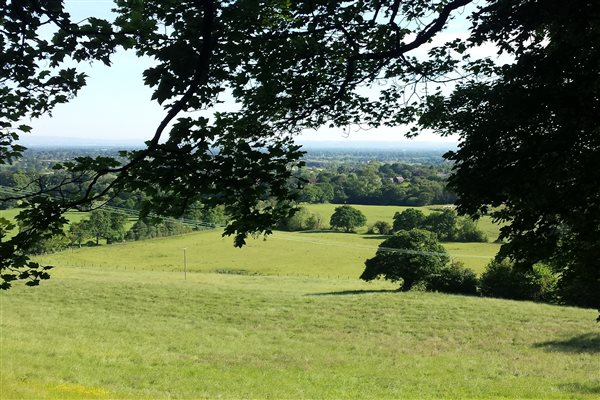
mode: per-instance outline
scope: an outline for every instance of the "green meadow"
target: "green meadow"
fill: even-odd
[[[57,267],[52,279],[33,289],[21,285],[1,294],[1,394],[2,399],[173,398],[558,398],[596,399],[600,393],[600,333],[594,311],[532,303],[416,292],[398,293],[385,283],[366,284],[359,281],[333,278],[190,273],[185,281],[181,273],[141,270]]]
[[[78,222],[87,217],[87,213],[83,212],[74,211],[70,211],[64,214],[66,218],[67,218],[69,222]],[[17,208],[12,209],[0,210],[0,218],[4,218],[10,221],[15,221],[15,216],[22,210]],[[17,227],[8,233],[11,235],[17,233]]]
[[[174,237],[69,250],[37,258],[55,266],[51,279],[32,289],[17,283],[12,290],[0,294],[0,359],[0,399],[176,398],[541,398],[596,399],[600,394],[600,328],[594,310],[494,299],[419,292],[397,293],[397,286],[382,281],[367,283],[358,280],[366,258],[373,256],[383,236],[334,232],[277,232],[266,238],[252,238],[243,249],[234,248],[231,240],[215,230]],[[479,273],[498,249],[498,243],[445,243],[449,252]],[[359,206],[371,222],[393,216],[398,207]],[[326,206],[317,207],[325,218]]]
[[[420,210],[426,215],[433,211],[442,209],[449,206],[438,206],[440,205],[418,207],[398,206],[357,205],[350,205],[361,211],[367,218],[367,226],[371,225],[377,221],[385,221],[391,224],[393,223],[393,217],[396,212],[401,212],[409,208],[415,208]],[[336,204],[327,204],[304,204],[303,206],[312,212],[319,214],[323,219],[325,229],[329,227],[329,220],[336,207],[341,206]],[[477,227],[487,235],[489,241],[494,241],[498,238],[499,232],[499,225],[493,223],[490,217],[486,216],[477,221]],[[363,227],[357,231],[364,233],[368,227]]]
[[[88,248],[73,249],[40,257],[39,259],[53,265],[78,266],[96,266],[115,269],[144,269],[174,271],[183,270],[183,250],[185,247],[188,270],[202,272],[229,271],[234,273],[248,271],[261,274],[356,278],[361,274],[366,259],[374,256],[378,246],[384,238],[378,235],[350,234],[338,232],[277,232],[265,238],[250,238],[244,248],[234,248],[230,237],[223,238],[219,230],[200,232],[182,236]],[[497,251],[500,245],[492,243],[444,243],[451,255],[479,273],[483,271],[485,266]]]

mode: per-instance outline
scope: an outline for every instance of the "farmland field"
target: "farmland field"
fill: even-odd
[[[78,222],[83,219],[87,217],[87,213],[74,211],[70,211],[65,213],[65,217],[71,222]],[[14,221],[15,216],[22,210],[20,209],[14,208],[12,209],[0,210],[0,218],[4,218],[10,221]],[[8,234],[14,234],[18,233],[16,228]]]
[[[600,331],[594,310],[495,299],[416,292],[398,293],[395,285],[381,281],[365,283],[358,280],[365,259],[374,255],[382,236],[331,232],[276,232],[266,239],[250,239],[247,246],[239,250],[217,230],[167,238],[69,250],[38,258],[56,266],[51,279],[32,289],[19,284],[0,295],[1,316],[0,325],[0,399],[86,398],[567,398],[596,399],[600,394]],[[479,273],[500,245],[493,243],[445,243],[449,252]],[[399,208],[365,207],[370,223]],[[182,273],[185,248],[187,274]]]
[[[374,256],[378,245],[384,238],[377,235],[348,234],[337,232],[277,232],[266,238],[248,239],[248,245],[241,249],[233,247],[231,238],[222,238],[220,230],[200,232],[188,235],[106,246],[70,250],[41,257],[40,259],[51,264],[73,266],[102,266],[108,268],[162,269],[166,271],[181,270],[183,263],[183,249],[185,247],[189,270],[209,272],[219,270],[243,270],[272,275],[310,275],[324,277],[338,276],[349,278],[357,278],[364,268],[364,260]],[[449,253],[477,272],[482,272],[485,266],[495,254],[500,245],[492,243],[446,243]]]
[[[367,218],[367,226],[372,224],[377,221],[385,221],[391,224],[393,223],[393,217],[396,212],[401,212],[409,208],[415,208],[420,210],[426,215],[433,211],[442,209],[447,206],[441,206],[437,205],[417,207],[399,206],[356,205],[350,205],[361,211]],[[325,227],[329,227],[329,220],[338,204],[304,204],[305,207],[312,212],[319,214],[323,219],[325,223]],[[486,216],[480,219],[477,223],[478,228],[484,232],[487,236],[489,241],[495,241],[498,237],[500,227],[492,222],[491,218]],[[363,227],[359,232],[365,232],[367,227]]]
[[[356,234],[326,231],[293,233],[277,232],[266,239],[249,239],[247,248],[234,250],[231,238],[222,238],[219,231],[206,231],[178,238],[166,238],[160,242],[148,241],[102,247],[70,250],[41,258],[51,264],[75,266],[101,265],[110,268],[161,269],[167,271],[182,268],[182,249],[186,248],[191,270],[208,272],[225,269],[240,269],[256,271],[264,274],[332,276],[355,278],[361,274],[366,259],[374,255],[378,245],[386,238],[378,235],[366,235],[364,227]],[[488,262],[498,251],[499,245],[495,243],[451,243],[443,243],[451,255],[476,272],[481,273]],[[392,223],[394,213],[409,207],[353,205],[367,216],[367,226],[381,219]],[[327,223],[337,204],[312,204],[305,206],[312,212],[318,213]],[[490,239],[498,236],[498,226],[493,224],[489,218],[483,218],[479,223],[480,228],[485,231]],[[87,213],[69,212],[66,216],[71,221],[78,221],[86,217]],[[11,220],[19,210],[0,210],[0,215]],[[419,207],[425,213],[429,213],[433,207]],[[128,226],[134,224],[130,219]]]
[[[416,292],[398,293],[384,283],[367,284],[354,280],[282,276],[250,276],[191,272],[185,281],[180,273],[58,267],[52,279],[33,289],[20,286],[0,295],[2,309],[1,334],[1,395],[2,399],[25,398],[371,398],[597,398],[600,393],[599,359],[600,335],[593,311],[532,303]]]

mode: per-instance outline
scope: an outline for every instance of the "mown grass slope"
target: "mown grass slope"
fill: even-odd
[[[393,225],[393,217],[396,212],[401,212],[409,208],[415,208],[420,210],[427,215],[433,211],[440,210],[447,206],[441,206],[437,205],[418,207],[396,206],[360,205],[350,205],[360,210],[367,218],[367,226],[358,229],[358,232],[362,233],[366,232],[367,227],[378,221],[385,221]],[[338,204],[304,204],[303,206],[312,212],[319,214],[322,218],[324,222],[324,228],[328,228],[330,218],[336,207],[341,206]],[[494,241],[498,238],[500,226],[492,222],[491,218],[486,216],[477,221],[478,228],[484,232],[490,241]]]
[[[426,293],[397,293],[384,283],[365,284],[358,281],[309,277],[255,276],[191,273],[186,282],[179,273],[111,270],[99,268],[58,268],[51,280],[34,289],[19,286],[1,294],[1,398],[311,398],[599,398],[600,333],[593,311],[539,304]]]
[[[222,238],[219,230],[200,232],[183,236],[81,249],[75,249],[45,256],[40,259],[51,264],[73,266],[100,266],[112,268],[179,270],[183,269],[183,249],[186,248],[188,267],[192,271],[244,270],[262,274],[283,275],[305,275],[325,277],[337,277],[356,278],[362,273],[366,259],[374,256],[378,246],[385,238],[377,235],[350,234],[338,232],[277,232],[266,238],[249,239],[246,247],[240,249],[234,248],[230,237]],[[485,266],[496,253],[500,245],[492,243],[446,243],[449,252],[477,272],[482,272]]]

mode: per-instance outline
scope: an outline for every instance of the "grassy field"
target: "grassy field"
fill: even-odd
[[[71,250],[39,258],[56,266],[51,280],[34,289],[18,284],[10,291],[0,293],[0,399],[177,398],[488,398],[597,399],[600,395],[600,329],[592,310],[483,298],[416,292],[400,293],[388,282],[365,283],[358,280],[366,258],[373,256],[383,236],[320,232],[291,233],[277,232],[266,240],[252,238],[244,249],[234,249],[231,238],[222,238],[219,231],[205,231],[183,236]],[[499,247],[492,243],[446,243],[449,252],[479,272]],[[366,207],[370,222],[398,208]],[[188,274],[183,274],[183,248],[186,253]]]
[[[87,217],[88,213],[75,211],[70,211],[65,214],[65,217],[71,222],[78,222]],[[3,217],[9,220],[14,220],[14,218],[22,209],[8,209],[6,210],[0,210],[0,217]]]
[[[377,221],[385,221],[393,224],[393,217],[396,212],[401,212],[412,207],[392,206],[351,205],[364,213],[367,218],[367,225],[357,230],[360,233],[366,233],[368,227]],[[323,229],[328,229],[330,218],[336,207],[341,206],[334,204],[306,204],[302,205],[312,212],[319,214],[324,222]],[[484,217],[477,222],[478,228],[482,230],[488,237],[489,241],[493,241],[497,239],[499,232],[499,226],[493,223],[489,217]],[[70,222],[77,222],[87,217],[87,213],[74,211],[65,213],[67,218]],[[0,210],[0,216],[12,220],[19,211],[19,209],[10,209],[6,210]],[[422,211],[423,213],[428,214],[433,210],[437,210],[444,206],[426,206],[422,207],[414,207]],[[130,220],[128,227],[132,225],[134,221]]]
[[[232,247],[230,238],[221,238],[221,233],[216,231],[204,232],[182,237],[94,248],[76,249],[43,257],[43,261],[56,265],[85,266],[93,265],[123,269],[152,269],[173,270],[182,268],[183,248],[187,249],[190,270],[208,272],[218,270],[247,270],[262,274],[285,275],[309,275],[314,276],[356,278],[363,270],[365,260],[373,256],[384,237],[364,234],[365,227],[362,234],[350,234],[328,231],[295,233],[277,232],[265,241],[261,239],[250,239],[247,247],[238,250]],[[494,243],[445,243],[444,245],[453,256],[478,273],[482,272],[489,261],[497,252],[499,245]],[[378,220],[392,221],[394,213],[408,207],[374,206],[354,205],[367,215],[369,225]],[[336,206],[331,204],[307,205],[311,211],[319,213],[327,222]],[[497,236],[499,228],[488,219],[480,221],[482,230],[485,226],[489,237]],[[71,221],[78,221],[86,217],[87,213],[69,212],[66,217]],[[0,210],[0,215],[11,220],[18,210]],[[421,207],[425,213],[431,212],[429,208]]]
[[[366,232],[368,226],[372,225],[375,221],[385,221],[391,224],[393,223],[393,217],[396,212],[401,212],[409,208],[417,208],[427,215],[432,211],[441,209],[443,206],[406,207],[402,206],[385,206],[363,205],[350,205],[361,211],[367,218],[367,226],[360,228],[358,231],[362,233]],[[325,223],[325,228],[329,227],[328,223],[336,207],[341,206],[334,204],[305,204],[304,207],[311,211],[320,215]],[[477,223],[478,228],[484,232],[488,237],[488,241],[494,241],[498,238],[499,232],[499,225],[493,223],[490,217],[487,216],[480,219]]]
[[[218,270],[247,271],[254,273],[277,275],[311,275],[309,276],[356,278],[362,273],[366,259],[374,256],[378,246],[384,238],[377,235],[348,234],[339,232],[276,232],[265,240],[261,238],[248,240],[248,245],[240,249],[233,247],[231,238],[221,238],[221,231],[205,231],[183,236],[89,248],[70,250],[41,257],[42,261],[55,265],[80,266],[100,266],[108,268],[162,270],[181,270],[183,266],[183,249],[186,248],[187,263],[190,270],[209,272]],[[499,245],[492,243],[444,243],[451,254],[478,273],[482,272],[485,266],[498,250]]]
[[[71,222],[78,222],[87,217],[88,213],[75,211],[70,211],[65,213],[65,217]],[[6,210],[0,210],[0,216],[11,221],[15,221],[15,217],[22,209],[8,209]],[[11,236],[19,231],[17,227],[10,232],[9,231],[8,236]]]
[[[415,292],[397,293],[384,283],[366,284],[353,280],[310,277],[250,276],[203,273],[190,273],[186,282],[179,273],[88,268],[58,268],[52,279],[34,290],[20,285],[0,294],[1,316],[1,354],[0,395],[1,399],[168,398],[560,398],[597,399],[600,394],[600,331],[593,311],[531,303]]]

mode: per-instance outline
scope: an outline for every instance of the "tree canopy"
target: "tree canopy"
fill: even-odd
[[[344,205],[339,207],[336,207],[330,219],[330,225],[332,229],[336,229],[341,228],[347,232],[351,232],[355,228],[366,225],[367,220],[366,216],[359,210],[355,208],[348,205]]]
[[[406,231],[400,231],[380,244],[375,257],[365,261],[365,269],[360,277],[363,281],[371,281],[381,276],[392,282],[401,282],[401,290],[406,291],[411,289],[414,284],[440,272],[450,260],[448,253],[438,241],[434,233],[418,229],[413,229]]]
[[[195,201],[208,205],[224,204],[231,218],[224,233],[235,234],[235,245],[242,245],[247,234],[269,233],[272,225],[293,213],[297,184],[293,177],[302,153],[292,136],[306,128],[414,124],[411,136],[428,127],[444,135],[459,134],[460,148],[446,156],[456,163],[449,183],[458,196],[458,211],[475,217],[488,213],[507,224],[502,235],[508,240],[501,253],[526,266],[543,259],[562,272],[563,287],[578,287],[570,301],[582,305],[600,307],[600,245],[599,136],[600,4],[596,1],[514,0],[456,0],[366,1],[346,2],[319,0],[309,2],[230,0],[117,0],[114,22],[92,17],[78,23],[72,20],[60,0],[5,0],[0,11],[0,60],[4,66],[0,73],[0,162],[8,162],[21,154],[24,149],[15,143],[19,133],[31,130],[23,121],[50,112],[55,105],[69,101],[85,84],[85,77],[72,63],[94,61],[110,64],[111,56],[118,48],[129,48],[156,61],[144,74],[144,82],[154,90],[153,98],[165,108],[165,116],[142,150],[123,152],[124,162],[108,157],[82,158],[60,166],[71,174],[66,182],[80,188],[70,192],[40,185],[35,192],[47,196],[27,196],[28,207],[19,218],[31,229],[0,244],[3,285],[36,267],[25,256],[36,240],[63,230],[65,209],[87,208],[123,190],[137,190],[149,194],[145,211],[178,216]],[[215,107],[223,93],[231,94],[240,107],[234,111],[215,112],[210,119],[183,113]],[[467,38],[455,36],[446,43],[439,34],[462,11],[470,24]],[[494,46],[502,57],[493,59],[470,56],[471,50],[483,44]],[[51,39],[42,34],[44,28],[55,32]],[[100,190],[95,184],[108,181]]]
[[[597,166],[600,161],[600,64],[600,3],[593,1],[564,2],[555,0],[521,2],[503,1],[491,2],[474,15],[470,43],[494,42],[501,52],[510,56],[515,61],[485,70],[486,79],[470,78],[460,83],[450,95],[437,94],[428,98],[420,123],[443,134],[459,134],[461,142],[458,150],[446,156],[456,163],[448,185],[458,194],[458,212],[475,216],[489,214],[507,224],[502,228],[501,237],[508,240],[502,247],[500,256],[508,256],[526,269],[539,261],[550,263],[559,273],[563,299],[569,303],[600,308],[600,170]]]

